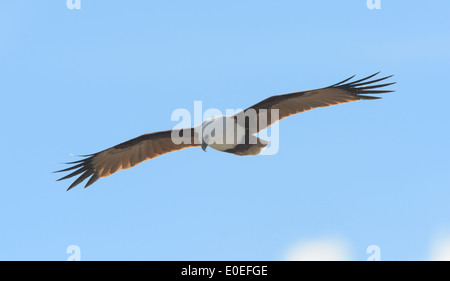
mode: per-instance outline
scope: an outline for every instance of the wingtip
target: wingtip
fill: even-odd
[[[354,81],[346,83],[340,83],[336,84],[332,87],[343,89],[361,97],[362,94],[381,94],[394,92],[394,90],[380,90],[380,88],[386,87],[397,83],[395,82],[388,83],[382,84],[375,84],[378,82],[383,81],[393,76],[393,74],[388,76],[374,79],[370,79],[379,74],[380,71],[361,79]]]
[[[68,191],[77,186],[77,184],[78,186],[80,182],[81,182],[83,181],[79,179],[81,178],[79,178],[71,184],[66,190],[67,191]]]
[[[88,181],[84,187],[85,188],[89,187],[91,185],[97,181],[100,177],[98,174],[94,173]]]
[[[328,87],[332,87],[340,85],[352,79],[357,75],[355,73],[354,75],[346,79],[334,84]]]

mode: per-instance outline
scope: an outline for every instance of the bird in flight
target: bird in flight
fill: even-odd
[[[361,100],[369,100],[380,99],[380,97],[369,95],[386,93],[394,91],[379,89],[396,83],[376,83],[392,77],[393,75],[370,80],[379,73],[351,82],[353,76],[338,83],[323,88],[272,96],[242,111],[230,116],[217,116],[204,121],[201,125],[192,128],[176,129],[145,134],[96,153],[82,156],[82,160],[66,163],[72,165],[68,168],[60,170],[55,172],[71,172],[57,181],[79,176],[68,188],[69,190],[88,178],[85,188],[96,182],[99,178],[111,175],[121,170],[128,169],[137,165],[146,160],[152,159],[164,154],[184,149],[190,147],[200,147],[205,151],[208,146],[216,150],[242,156],[259,155],[269,143],[253,135],[286,117],[312,109]]]

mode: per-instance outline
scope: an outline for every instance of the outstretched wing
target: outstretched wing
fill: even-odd
[[[106,177],[118,171],[131,168],[146,160],[152,159],[164,154],[190,147],[201,146],[195,142],[195,132],[193,127],[188,129],[170,130],[146,134],[119,144],[115,146],[94,154],[82,156],[86,158],[78,161],[66,163],[74,165],[70,167],[56,172],[64,172],[74,170],[73,172],[57,180],[61,181],[75,176],[80,175],[69,187],[67,190],[69,190],[88,178],[90,178],[85,186],[85,188],[92,184],[101,177]],[[174,143],[172,135],[178,138]],[[185,133],[190,131],[190,136]]]
[[[324,88],[280,95],[270,97],[236,114],[237,120],[244,120],[251,117],[250,111],[255,111],[257,119],[254,126],[248,126],[249,122],[246,120],[246,127],[249,128],[249,133],[253,134],[263,130],[282,119],[292,115],[319,107],[323,107],[360,100],[367,100],[380,99],[380,97],[370,96],[365,94],[379,94],[393,92],[388,90],[379,90],[379,88],[385,87],[396,83],[374,84],[391,77],[393,75],[373,80],[368,80],[380,73],[379,72],[364,78],[356,81],[345,83],[355,77],[353,76],[335,84]],[[278,110],[279,117],[274,116],[272,121],[272,109]],[[262,123],[260,118],[264,118]]]

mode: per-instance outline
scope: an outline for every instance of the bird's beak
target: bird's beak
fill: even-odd
[[[207,152],[206,151],[206,149],[208,145],[203,139],[202,143],[202,147],[201,145],[203,151]]]

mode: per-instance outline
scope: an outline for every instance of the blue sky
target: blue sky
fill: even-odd
[[[344,241],[349,259],[366,260],[369,245],[379,245],[382,260],[429,260],[436,237],[450,238],[450,180],[448,176],[450,161],[449,101],[450,25],[448,1],[381,1],[381,10],[368,10],[365,1],[148,1],[101,1],[81,0],[81,10],[69,10],[62,1],[10,1],[3,3],[0,13],[1,136],[0,223],[0,260],[67,260],[66,248],[75,244],[81,249],[81,260],[283,260],[292,247],[303,241]],[[94,153],[145,133],[169,129],[177,124],[170,119],[173,110],[180,108],[193,109],[195,101],[202,101],[204,109],[244,108],[272,95],[327,86],[355,74],[361,77],[378,71],[385,75],[394,74],[396,93],[386,94],[382,100],[358,102],[310,111],[284,120],[280,124],[280,149],[276,155],[244,158],[212,150],[188,149],[160,157],[100,180],[87,189],[78,187],[66,193],[69,181],[55,182],[59,175],[50,172],[63,168],[62,162],[75,161],[77,155]]]

